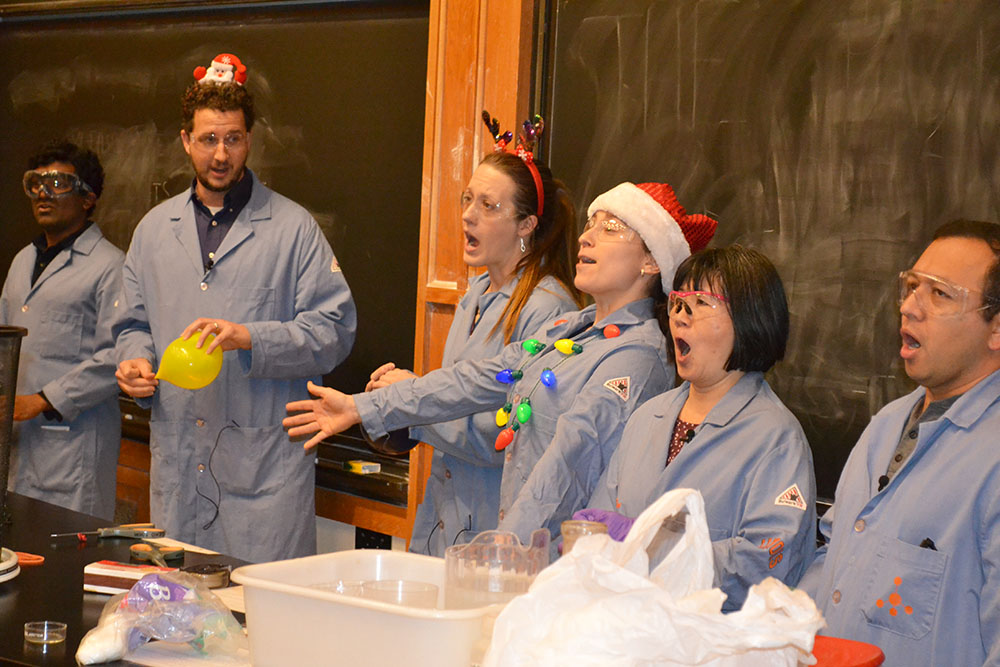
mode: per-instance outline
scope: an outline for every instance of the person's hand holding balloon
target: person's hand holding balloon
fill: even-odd
[[[244,325],[217,318],[198,318],[186,327],[179,337],[185,340],[200,330],[200,334],[196,340],[195,347],[199,349],[203,347],[208,337],[214,335],[214,340],[208,341],[207,353],[212,354],[217,347],[225,351],[238,349],[249,350],[253,347],[249,331]]]
[[[115,374],[120,388],[128,395],[135,398],[145,398],[153,395],[158,384],[150,360],[143,358],[136,358],[120,362]]]

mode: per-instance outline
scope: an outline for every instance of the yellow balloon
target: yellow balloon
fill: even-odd
[[[209,335],[201,349],[194,347],[200,334],[196,332],[186,340],[179,338],[170,343],[163,354],[155,377],[169,382],[181,388],[193,390],[202,388],[210,384],[218,375],[222,367],[223,355],[221,348],[217,348],[209,355],[205,351],[215,336]]]

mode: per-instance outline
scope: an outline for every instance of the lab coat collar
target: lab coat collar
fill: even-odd
[[[758,393],[764,381],[764,375],[759,372],[747,372],[729,390],[709,412],[703,423],[707,423],[722,427],[726,426]]]
[[[702,423],[720,427],[724,427],[743,410],[746,405],[759,393],[765,377],[759,372],[748,372],[738,380],[710,411]],[[654,415],[661,418],[669,417],[675,420],[689,395],[691,385],[689,381],[683,381],[675,393],[674,400],[663,402]]]
[[[271,192],[263,186],[252,170],[246,168],[248,174],[253,179],[253,183],[250,201],[242,209],[215,254],[215,264],[218,265],[227,255],[253,234],[254,224],[271,218]],[[198,273],[204,273],[200,244],[195,223],[193,193],[185,197],[178,197],[172,200],[172,207],[168,212],[176,236]]]
[[[946,419],[960,428],[967,429],[973,426],[991,406],[997,403],[997,399],[1000,398],[1000,369],[989,375],[962,395],[943,415],[941,419]],[[911,394],[916,396],[923,400],[925,389],[921,387]],[[907,401],[911,409],[914,402]]]
[[[72,261],[72,255],[76,253],[87,255],[91,253],[103,236],[98,226],[92,222],[74,241],[71,246],[60,252],[56,256],[43,271],[29,293],[29,297],[49,278]]]

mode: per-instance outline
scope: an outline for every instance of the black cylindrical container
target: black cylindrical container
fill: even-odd
[[[23,327],[0,326],[0,548],[4,544],[4,519],[6,515],[6,499],[12,439],[13,410],[17,384],[17,376],[21,338],[29,333]]]

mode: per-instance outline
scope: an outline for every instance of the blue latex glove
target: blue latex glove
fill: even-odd
[[[617,541],[623,541],[635,521],[636,520],[613,511],[594,508],[587,508],[578,511],[573,514],[573,519],[593,521],[602,523],[606,525],[608,529],[608,535],[613,539]]]

